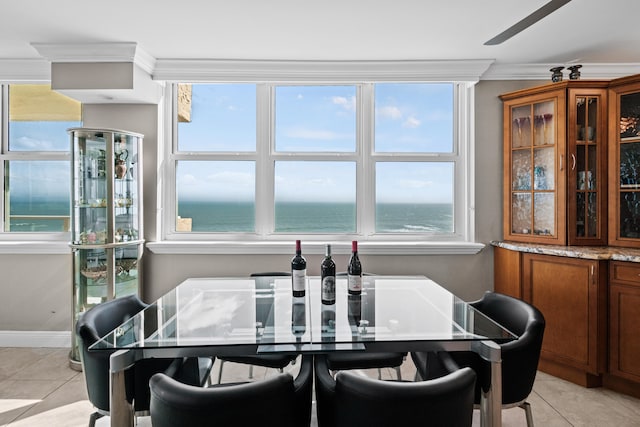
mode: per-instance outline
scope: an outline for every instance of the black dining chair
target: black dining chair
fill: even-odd
[[[276,369],[282,374],[285,367],[292,363],[295,363],[297,356],[296,354],[266,354],[262,355],[221,356],[216,357],[219,361],[218,382],[219,385],[222,380],[223,369],[225,362],[232,362],[242,364],[249,365],[249,379],[253,379],[254,366],[258,366],[267,368]],[[273,271],[275,272],[267,272],[253,273],[249,276],[256,278],[256,286],[268,286],[268,283],[261,283],[259,278],[274,277],[284,277],[291,276],[291,273],[287,272]],[[261,307],[256,307],[256,314],[265,321],[269,313],[264,313]]]
[[[406,352],[378,352],[374,353],[364,352],[336,352],[327,354],[327,363],[329,370],[335,372],[343,370],[368,369],[377,369],[378,373],[378,379],[382,379],[382,369],[386,368],[390,368],[394,369],[398,380],[402,380],[401,366],[404,362],[407,354]],[[347,272],[339,272],[335,276],[347,276]],[[363,273],[363,276],[371,276],[371,273]]]
[[[91,345],[148,306],[135,295],[129,295],[94,306],[79,318],[76,325],[81,361],[89,400],[97,410],[90,415],[89,427],[94,426],[97,419],[109,414],[110,382],[110,356],[116,350],[100,350],[88,351]],[[202,385],[207,382],[213,363],[212,358],[177,358],[173,359],[144,359],[136,362],[133,368],[125,372],[125,384],[127,400],[133,403],[136,416],[148,415],[150,396],[148,382],[152,375],[159,372],[171,371],[182,380],[193,384]]]
[[[150,380],[151,400],[150,409],[152,426],[158,427],[248,426],[275,427],[301,427],[310,425],[311,417],[313,373],[313,355],[303,355],[299,370],[295,378],[288,372],[257,381],[231,384],[217,384],[206,388],[196,387],[182,383],[162,373],[154,375]]]
[[[318,427],[348,427],[357,426],[380,427],[417,425],[450,427],[449,426],[463,427],[472,425],[474,391],[476,375],[471,368],[458,369],[439,378],[426,381],[383,381],[361,376],[349,371],[338,372],[334,378],[330,375],[325,355],[319,355],[315,361],[315,383]]]
[[[528,427],[534,426],[530,404],[526,401],[532,390],[536,375],[542,344],[545,326],[545,319],[541,312],[533,306],[521,300],[495,292],[488,292],[479,300],[469,304],[519,337],[515,340],[501,344],[502,370],[502,409],[518,406],[524,409]],[[439,357],[447,357],[458,366],[472,367],[478,376],[474,400],[476,405],[480,404],[481,393],[485,392],[490,385],[491,371],[490,363],[481,359],[475,352],[449,352]],[[440,374],[430,362],[432,355],[421,352],[413,352],[411,356],[417,370],[417,374],[424,379]]]

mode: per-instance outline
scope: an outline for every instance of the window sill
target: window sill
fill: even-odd
[[[191,255],[206,254],[289,254],[293,253],[293,242],[249,242],[227,241],[164,241],[160,242],[148,242],[145,246],[154,254],[187,254]],[[369,255],[471,255],[479,253],[486,245],[482,243],[466,242],[359,242],[359,253]],[[324,254],[325,243],[332,243],[332,252],[338,254],[348,254],[351,250],[351,242],[315,242],[311,241],[303,243],[305,254]]]
[[[68,241],[0,241],[0,255],[15,254],[69,254],[72,252]]]

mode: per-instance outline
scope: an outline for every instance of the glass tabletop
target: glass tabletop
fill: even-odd
[[[291,290],[291,277],[274,277],[230,278],[198,278],[188,279],[94,344],[90,350],[113,349],[202,347],[238,348],[255,347],[277,351],[288,348],[300,351],[330,350],[339,346],[355,348],[373,343],[405,343],[431,341],[467,341],[490,340],[501,342],[518,338],[433,281],[422,276],[364,276],[361,296],[347,295],[347,278],[338,277],[336,283],[336,304],[326,306],[320,302],[320,277],[307,277],[305,297],[293,298]]]

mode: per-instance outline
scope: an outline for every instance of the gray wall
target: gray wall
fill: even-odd
[[[477,241],[487,244],[486,248],[476,255],[442,256],[361,256],[365,270],[381,274],[425,274],[464,299],[474,299],[493,287],[493,251],[488,242],[502,238],[502,109],[498,94],[541,83],[530,81],[481,81],[476,88],[475,105],[476,143],[476,225]],[[65,331],[70,329],[71,301],[71,255],[0,255],[1,287],[0,330],[31,331]],[[143,298],[148,301],[158,297],[186,278],[219,275],[238,276],[261,270],[289,270],[290,255],[235,255],[231,256],[211,255],[160,255],[145,251]],[[84,105],[84,125],[88,127],[107,127],[144,133],[144,199],[145,237],[148,241],[157,240],[155,235],[158,129],[158,105],[107,104]],[[319,274],[320,255],[308,257],[310,274]],[[337,260],[338,265],[346,265],[346,256],[338,255]]]

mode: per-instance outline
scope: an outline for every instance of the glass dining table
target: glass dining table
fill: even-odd
[[[282,353],[325,353],[341,351],[361,352],[458,351],[474,351],[491,363],[491,388],[481,396],[481,426],[501,426],[501,357],[499,343],[517,339],[515,335],[433,281],[423,276],[372,276],[363,276],[363,289],[360,295],[348,295],[346,278],[338,277],[336,283],[336,303],[331,305],[322,304],[320,296],[320,277],[307,277],[305,297],[292,297],[290,277],[212,278],[189,278],[91,346],[90,351],[110,351],[111,398],[110,407],[111,426],[134,426],[133,406],[127,401],[124,386],[124,372],[139,360],[147,358],[161,358]]]

